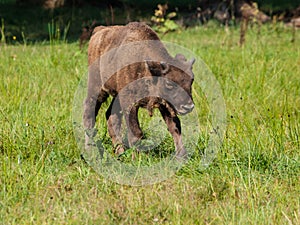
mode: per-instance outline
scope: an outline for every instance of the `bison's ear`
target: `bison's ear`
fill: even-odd
[[[163,75],[167,73],[168,72],[170,68],[168,63],[164,62],[161,62],[160,64],[162,69],[161,72]]]
[[[186,57],[182,54],[176,54],[175,59],[179,60],[183,62],[186,62],[187,61]]]
[[[175,59],[176,59],[184,63],[184,64],[188,64],[191,69],[192,67],[195,62],[195,58],[190,59],[192,60],[187,61],[186,57],[184,55],[180,54],[176,54]]]
[[[161,76],[166,74],[169,70],[169,65],[165,62],[158,62],[150,60],[145,60],[146,69],[147,68],[148,68],[152,75],[155,76]]]

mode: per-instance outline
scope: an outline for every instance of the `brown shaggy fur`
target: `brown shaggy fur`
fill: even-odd
[[[128,131],[128,145],[132,146],[143,137],[137,116],[139,107],[147,108],[151,117],[154,108],[158,108],[162,115],[174,140],[176,148],[176,157],[182,157],[186,156],[186,151],[183,146],[181,138],[181,131],[180,122],[176,114],[184,114],[190,112],[194,107],[191,94],[191,87],[193,80],[192,66],[195,60],[187,61],[183,55],[179,54],[174,58],[170,56],[154,31],[145,24],[134,22],[124,26],[100,26],[95,28],[89,44],[88,53],[89,72],[88,85],[88,91],[84,106],[84,113],[83,120],[84,126],[87,131],[86,140],[86,148],[94,142],[90,139],[94,135],[91,131],[94,127],[97,114],[102,103],[106,100],[109,95],[114,97],[106,113],[109,133],[112,139],[113,144],[119,146],[123,146],[120,134],[122,116],[124,116]],[[116,150],[118,154],[124,151],[124,147],[120,147]],[[166,96],[169,100],[163,98],[162,96]]]

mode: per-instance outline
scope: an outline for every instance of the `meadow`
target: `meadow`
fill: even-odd
[[[191,50],[206,63],[220,84],[226,105],[227,117],[227,127],[222,146],[212,164],[206,170],[199,170],[196,165],[199,157],[195,156],[174,175],[164,181],[149,185],[135,187],[118,184],[101,176],[82,160],[73,132],[72,119],[72,110],[74,94],[81,79],[87,73],[87,62],[86,49],[79,51],[78,42],[57,41],[50,43],[27,44],[14,39],[14,45],[0,45],[0,104],[0,175],[0,223],[5,224],[263,224],[300,224],[300,93],[300,36],[297,32],[295,43],[291,42],[291,29],[280,25],[264,25],[259,35],[255,26],[248,31],[245,47],[238,46],[239,36],[239,27],[229,27],[228,31],[212,23],[207,26],[178,31],[164,35],[162,40],[179,44]],[[196,105],[197,109],[201,110],[202,105]]]

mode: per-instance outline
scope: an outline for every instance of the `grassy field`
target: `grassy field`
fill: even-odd
[[[207,27],[201,27],[165,35],[163,40],[177,43],[191,50],[205,61],[218,80],[223,91],[227,112],[227,129],[222,148],[209,168],[203,171],[198,170],[195,157],[173,176],[162,182],[152,185],[136,187],[121,185],[105,179],[88,166],[80,157],[80,151],[73,136],[72,119],[72,111],[73,97],[80,80],[87,70],[86,51],[79,51],[78,43],[59,43],[51,45],[45,44],[0,46],[0,90],[1,94],[0,125],[0,223],[5,224],[263,224],[300,224],[300,123],[300,50],[299,33],[295,43],[291,43],[291,30],[281,27],[264,26],[259,36],[255,26],[247,35],[246,45],[242,48],[238,46],[239,33],[237,28],[230,28],[229,32],[212,24]],[[196,105],[197,109],[201,110],[202,105]]]

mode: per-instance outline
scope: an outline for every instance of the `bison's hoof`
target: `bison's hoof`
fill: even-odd
[[[188,154],[186,150],[185,149],[181,149],[181,150],[176,152],[175,156],[176,160],[183,162],[187,160],[188,160]]]
[[[96,128],[92,128],[90,129],[86,129],[85,131],[86,137],[87,135],[90,139],[91,138],[95,137],[97,133],[97,129]]]
[[[85,150],[89,150],[88,151],[95,147],[96,147],[96,143],[93,141],[94,140],[90,138],[86,138],[85,145]]]
[[[124,147],[120,144],[121,145],[117,145],[115,148],[115,154],[118,156],[124,153],[125,151]]]
[[[136,160],[137,156],[139,153],[139,151],[135,152],[133,151],[131,155],[131,157],[132,161]]]

